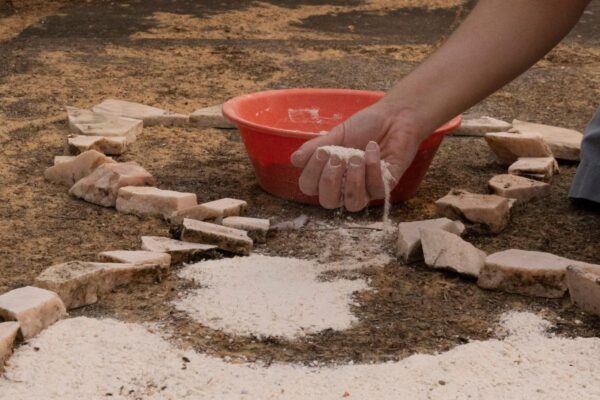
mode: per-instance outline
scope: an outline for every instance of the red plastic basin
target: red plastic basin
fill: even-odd
[[[223,104],[223,115],[238,126],[249,157],[253,164],[259,185],[269,193],[282,198],[312,204],[318,204],[318,197],[304,195],[300,190],[298,184],[301,169],[291,166],[290,155],[304,143],[322,132],[326,132],[360,110],[374,103],[385,94],[380,92],[340,89],[286,89],[260,92],[236,97]],[[437,130],[427,139],[421,143],[420,148],[414,160],[391,194],[391,201],[395,203],[406,200],[414,196],[445,134],[457,128],[460,124],[460,117],[456,117]]]

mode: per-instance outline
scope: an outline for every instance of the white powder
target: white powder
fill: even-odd
[[[208,261],[185,267],[178,276],[194,280],[205,287],[191,291],[186,297],[176,303],[176,307],[207,326],[234,334],[264,336],[281,336],[290,338],[327,329],[343,330],[349,328],[355,319],[350,310],[351,296],[353,292],[367,288],[365,280],[348,280],[342,279],[329,282],[318,281],[318,277],[327,267],[312,262],[300,259],[251,255],[252,256]]]
[[[319,368],[275,363],[268,368],[257,364],[230,364],[219,359],[190,351],[184,352],[139,325],[80,317],[61,321],[18,349],[10,360],[4,377],[0,379],[0,398],[15,400],[143,399],[147,400],[160,399],[338,399],[346,397],[357,399],[497,399],[532,400],[593,399],[600,398],[600,338],[557,338],[541,334],[539,325],[529,334],[529,322],[503,340],[475,341],[439,355],[414,355],[398,362],[370,365],[349,365]],[[516,319],[537,323],[539,317],[526,313],[508,315],[508,323]]]

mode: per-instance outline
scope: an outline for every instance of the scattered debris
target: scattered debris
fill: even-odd
[[[420,229],[421,240],[425,263],[427,265],[434,268],[438,268],[449,269],[458,273],[476,277],[478,277],[481,269],[485,265],[486,254],[471,244],[465,241],[457,235],[441,229]]]
[[[213,245],[194,243],[181,241],[165,237],[149,236],[141,236],[142,245],[142,249],[147,250],[152,252],[167,253],[171,256],[171,265],[175,265],[183,263],[190,263],[202,260],[207,258],[211,258],[217,247]]]
[[[18,331],[20,326],[19,322],[13,321],[6,322],[0,322],[0,372],[4,371],[3,370],[4,363],[8,358],[12,352],[13,345],[16,339]]]
[[[232,217],[227,217],[222,220],[222,225],[229,227],[247,231],[248,236],[256,243],[266,243],[268,233],[270,226],[270,221],[267,219],[254,218],[238,216],[230,216]]]
[[[538,199],[548,196],[550,193],[551,186],[547,183],[542,182],[511,174],[503,174],[495,176],[489,180],[488,185],[491,191],[495,194],[503,197],[515,199],[519,202],[527,202],[531,200]]]
[[[540,135],[525,133],[499,132],[491,132],[485,134],[485,140],[500,162],[508,165],[514,162],[521,157],[551,157],[553,153]]]
[[[25,286],[0,295],[0,318],[6,321],[16,321],[20,323],[19,336],[21,339],[26,340],[31,338],[66,315],[66,311],[65,306],[58,295],[51,291],[36,287],[30,286]]]
[[[78,136],[67,137],[67,152],[70,154],[78,154],[90,150],[95,150],[104,154],[111,155],[120,155],[126,152],[127,148],[133,141],[124,136],[105,137],[103,136],[90,136],[78,135]]]
[[[509,174],[525,176],[537,179],[549,179],[554,175],[559,173],[559,168],[556,160],[552,157],[523,157],[525,158],[520,158],[510,166],[508,170]]]
[[[119,263],[125,263],[129,264],[157,266],[161,268],[166,272],[167,272],[171,264],[171,256],[167,253],[142,250],[131,251],[123,250],[118,250],[114,251],[106,251],[98,254],[100,261]]]
[[[298,230],[304,227],[308,223],[309,219],[307,215],[301,214],[300,216],[292,220],[283,221],[276,224],[272,226],[271,230],[278,230],[282,231],[287,230]]]
[[[71,159],[59,159],[59,163],[55,163],[55,165],[46,169],[44,175],[47,180],[71,187],[79,180],[87,176],[97,169],[100,166],[107,163],[115,163],[112,159],[99,152],[94,150],[90,150],[83,153],[78,156]]]
[[[197,198],[195,193],[186,193],[168,190],[164,190],[153,187],[145,186],[126,186],[119,189],[116,204],[117,211],[124,213],[133,214],[141,216],[148,215],[161,217],[170,215],[179,210],[190,208],[197,204]]]
[[[421,245],[421,229],[441,229],[460,236],[465,232],[465,226],[459,221],[454,221],[447,218],[434,219],[406,222],[401,222],[398,227],[397,255],[406,263],[412,263],[423,259],[423,253]]]
[[[246,231],[205,222],[186,218],[183,221],[183,230],[180,238],[184,241],[216,245],[220,249],[236,254],[245,255],[250,255],[253,245],[253,241],[248,236]]]
[[[476,136],[481,137],[490,132],[500,132],[507,131],[512,128],[512,124],[498,119],[487,116],[475,117],[463,116],[460,127],[451,133],[455,136]]]
[[[58,155],[60,156],[55,156],[53,161],[53,165],[63,164],[64,163],[72,160],[76,158],[76,156],[70,156]]]
[[[600,316],[600,266],[568,266],[566,274],[567,284],[571,299],[573,303],[585,311]]]
[[[89,175],[76,182],[68,193],[89,202],[107,207],[114,207],[116,203],[117,195],[120,188],[127,186],[153,186],[155,183],[154,178],[145,169],[135,162],[105,164],[100,166]]]
[[[236,129],[235,125],[223,116],[222,111],[222,105],[216,105],[210,107],[202,108],[195,111],[189,116],[190,124],[203,128]]]
[[[162,125],[169,126],[181,126],[186,125],[189,121],[189,116],[175,113],[158,108],[133,102],[112,99],[108,99],[93,107],[92,111],[99,113],[105,113],[117,115],[123,117],[142,120],[144,126]]]
[[[125,118],[117,116],[111,114],[101,113],[74,107],[66,107],[69,127],[71,131],[79,135],[107,137],[126,137],[133,142],[142,131],[143,127],[143,122],[138,119]]]
[[[536,134],[541,135],[550,148],[555,158],[563,160],[579,161],[581,144],[583,137],[582,133],[575,130],[564,128],[522,121],[515,119],[513,122],[513,130],[522,133]]]

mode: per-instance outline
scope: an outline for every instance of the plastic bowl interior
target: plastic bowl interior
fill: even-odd
[[[223,104],[223,115],[238,126],[249,157],[252,162],[259,185],[268,192],[279,197],[311,204],[318,204],[318,198],[304,195],[299,189],[298,184],[301,169],[293,167],[290,162],[290,155],[308,140],[326,132],[360,110],[374,103],[383,96],[383,92],[337,89],[286,89],[260,92],[236,97]],[[395,203],[406,200],[414,196],[445,134],[457,128],[460,124],[460,117],[456,117],[437,130],[422,144],[413,162],[391,194],[391,201]]]

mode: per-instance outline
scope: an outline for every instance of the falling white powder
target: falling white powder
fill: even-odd
[[[368,288],[364,280],[350,280],[342,279],[329,282],[318,281],[318,276],[328,267],[300,259],[251,255],[252,256],[209,261],[187,266],[180,272],[179,276],[200,283],[203,287],[192,291],[176,303],[176,308],[185,312],[206,326],[235,334],[263,336],[280,336],[290,338],[327,329],[343,330],[349,328],[356,320],[350,309],[352,292]]]
[[[146,399],[225,399],[339,399],[345,397],[359,399],[498,399],[529,400],[600,399],[600,338],[567,338],[549,337],[541,333],[539,325],[530,333],[531,324],[527,323],[503,340],[474,341],[438,355],[414,355],[400,361],[381,364],[319,367],[275,363],[268,367],[257,364],[230,364],[216,358],[190,351],[184,352],[139,325],[81,317],[60,321],[18,349],[10,360],[4,377],[0,378],[0,398],[13,400]],[[506,323],[511,323],[515,318],[535,324],[540,318],[528,313],[509,314]]]

